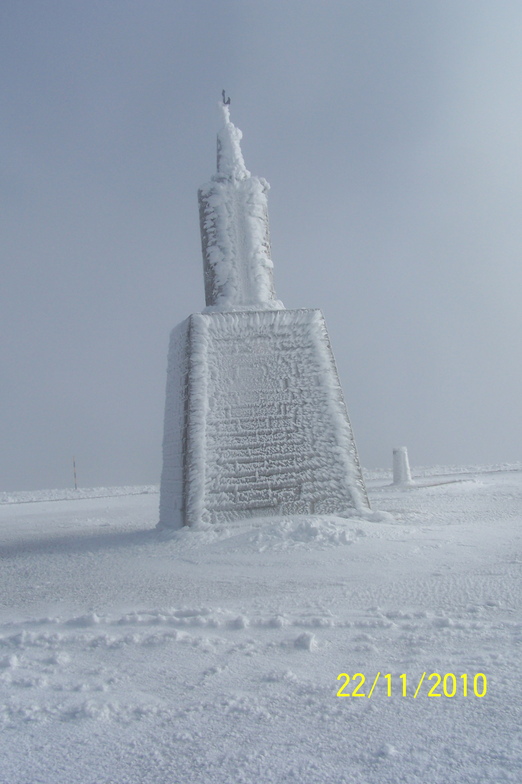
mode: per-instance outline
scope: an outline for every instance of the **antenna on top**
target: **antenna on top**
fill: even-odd
[[[222,91],[222,96],[223,104],[226,105],[230,105],[231,101],[230,97],[226,98],[226,94],[224,88]]]

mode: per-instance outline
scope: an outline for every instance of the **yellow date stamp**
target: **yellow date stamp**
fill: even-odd
[[[417,698],[421,694],[421,690],[424,685],[422,693],[429,697],[438,697],[473,696],[481,698],[487,695],[488,683],[485,673],[476,673],[475,675],[433,672],[428,675],[426,671],[416,678],[408,678],[407,674],[393,675],[389,673],[384,674],[379,671],[372,680],[368,680],[363,673],[340,673],[337,677],[338,681],[343,681],[337,692],[337,697],[372,697],[381,678],[382,682],[377,691],[382,695],[383,691],[388,698],[394,695]]]

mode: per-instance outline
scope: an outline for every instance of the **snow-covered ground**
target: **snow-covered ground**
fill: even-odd
[[[1,584],[0,605],[0,778],[1,784],[68,784],[296,782],[375,783],[520,782],[522,778],[521,665],[522,465],[496,467],[415,471],[418,487],[392,487],[390,472],[370,472],[368,482],[373,507],[394,515],[380,522],[330,517],[271,518],[169,533],[156,532],[158,493],[154,487],[3,494],[0,498]],[[340,673],[367,675],[361,691],[367,695],[378,672],[382,673],[371,697],[337,697]],[[458,693],[453,697],[428,697],[428,675],[455,673]],[[475,673],[488,677],[485,697],[472,695]],[[423,672],[427,674],[416,699],[412,696]],[[468,696],[462,696],[463,674],[468,674]],[[407,675],[408,696],[402,696],[403,673]]]

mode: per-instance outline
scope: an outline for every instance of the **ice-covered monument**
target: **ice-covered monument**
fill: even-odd
[[[172,331],[169,349],[160,504],[160,529],[276,515],[328,513],[343,515],[368,512],[369,504],[324,318],[318,309],[286,310],[275,294],[270,249],[267,204],[268,183],[247,171],[240,147],[241,133],[230,121],[229,106],[222,102],[223,124],[217,138],[217,172],[199,192],[206,307],[201,313],[192,314]]]

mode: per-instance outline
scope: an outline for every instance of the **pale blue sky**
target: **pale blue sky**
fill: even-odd
[[[222,0],[3,1],[0,7],[0,125],[2,278],[0,309],[1,425],[0,490],[70,486],[73,453],[82,486],[159,482],[166,359],[170,328],[204,304],[196,190],[213,173],[218,115],[214,107],[224,87],[232,97],[232,119],[244,132],[243,149],[248,169],[271,182],[269,201],[276,290],[287,307],[320,307],[325,313],[363,465],[390,466],[392,447],[407,444],[412,465],[503,462],[522,459],[521,274],[522,230],[522,7],[518,1],[368,0],[334,2]]]

